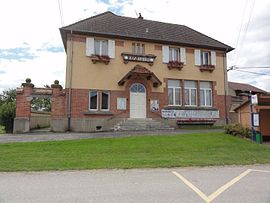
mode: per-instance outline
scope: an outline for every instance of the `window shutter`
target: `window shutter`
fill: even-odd
[[[211,51],[211,65],[217,66],[216,65],[216,52],[215,51]]]
[[[163,61],[163,63],[168,63],[169,61],[169,46],[162,46]]]
[[[182,61],[185,65],[186,63],[186,49],[185,48],[181,48],[180,50],[181,58],[181,63]]]
[[[92,56],[90,55],[94,54],[94,38],[86,38],[86,56]]]
[[[108,40],[108,54],[110,58],[115,58],[115,40]]]
[[[200,66],[201,64],[201,51],[199,50],[195,50],[195,64],[196,66]]]

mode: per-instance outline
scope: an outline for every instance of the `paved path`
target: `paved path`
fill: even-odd
[[[114,203],[125,202],[162,202],[167,203],[171,202],[198,203],[212,202],[215,203],[241,202],[246,203],[270,203],[270,165],[253,165],[255,166],[225,167],[182,168],[162,169],[143,169],[121,170],[102,170],[80,171],[46,172],[32,172],[0,173],[0,203],[28,203],[37,202],[41,203],[56,202],[66,203],[81,202],[110,202]]]
[[[20,134],[8,134],[0,135],[0,143],[21,142],[38,142],[45,141],[66,140],[84,139],[95,138],[101,138],[122,137],[136,136],[149,135],[171,135],[189,133],[215,132],[222,132],[225,130],[219,129],[205,129],[201,130],[181,130],[159,131],[144,131],[122,132],[107,132],[85,133],[63,133],[41,132],[32,133]]]

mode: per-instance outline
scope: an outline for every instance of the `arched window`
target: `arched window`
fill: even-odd
[[[132,85],[130,89],[131,92],[136,93],[145,93],[146,92],[145,88],[142,84],[138,83],[136,83]]]

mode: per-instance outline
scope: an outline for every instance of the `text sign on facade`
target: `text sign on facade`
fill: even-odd
[[[219,111],[217,110],[164,110],[163,108],[162,113],[162,117],[165,118],[188,118],[205,119],[215,119],[219,118]]]
[[[157,56],[151,55],[138,55],[126,53],[122,53],[123,58],[126,64],[129,61],[135,61],[142,62],[151,63],[151,65],[154,61],[156,57]]]
[[[254,127],[259,127],[259,113],[253,113],[253,121]]]
[[[252,95],[251,97],[252,103],[253,105],[257,105],[258,103],[258,99],[257,95]]]

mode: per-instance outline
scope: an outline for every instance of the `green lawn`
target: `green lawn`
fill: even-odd
[[[137,137],[96,139],[65,141],[42,142],[30,143],[22,143],[0,144],[0,171],[23,171],[46,170],[90,169],[111,168],[134,168],[157,167],[205,166],[216,165],[270,163],[270,148],[257,144],[252,144],[250,141],[220,133],[206,133],[202,134],[190,134],[171,136],[151,136]]]

